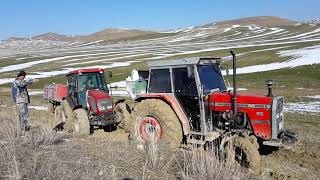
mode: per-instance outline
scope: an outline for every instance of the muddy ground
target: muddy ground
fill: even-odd
[[[298,132],[299,136],[299,144],[295,147],[291,149],[271,149],[264,151],[265,155],[262,155],[262,162],[265,168],[266,175],[271,178],[278,179],[319,179],[320,173],[319,169],[320,165],[320,129],[319,131],[320,123],[320,115],[303,115],[295,113],[285,113],[286,121],[286,127]]]
[[[65,177],[65,179],[84,178],[90,178],[107,179],[112,178],[117,179],[126,177],[152,179],[170,179],[183,178],[198,179],[197,176],[191,176],[195,173],[185,173],[187,168],[182,166],[177,154],[173,151],[162,150],[156,164],[151,162],[153,158],[146,160],[146,151],[141,151],[144,147],[128,139],[128,133],[121,129],[107,132],[103,130],[96,130],[94,134],[87,138],[76,137],[69,134],[48,134],[55,137],[59,140],[52,139],[54,145],[40,144],[46,142],[46,136],[38,137],[37,134],[48,126],[47,123],[54,115],[49,115],[47,111],[41,111],[30,109],[30,121],[33,127],[28,140],[21,148],[26,147],[33,149],[33,151],[23,152],[32,156],[32,160],[24,161],[23,156],[19,156],[21,162],[34,164],[26,170],[34,173],[19,172],[22,174],[30,174],[27,178],[53,178]],[[294,148],[288,150],[286,149],[264,148],[260,150],[262,157],[262,174],[259,176],[250,175],[242,169],[231,175],[226,179],[318,179],[320,172],[318,169],[320,166],[320,115],[302,115],[295,113],[285,113],[286,121],[286,127],[294,130],[299,133],[299,144]],[[0,119],[14,122],[15,116],[9,97],[2,96],[0,110]],[[1,168],[2,174],[8,172],[4,166],[3,162]],[[1,144],[6,143],[5,136],[0,136]],[[37,143],[28,144],[31,136]],[[37,101],[33,103],[45,105],[44,101]],[[50,161],[50,163],[41,163],[41,161]],[[51,169],[51,172],[47,172],[46,169]],[[88,169],[94,169],[94,171],[88,171]],[[48,168],[46,164],[51,164]],[[23,138],[19,140],[24,142]]]

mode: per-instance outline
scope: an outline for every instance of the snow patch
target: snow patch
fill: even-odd
[[[237,28],[241,26],[239,25],[233,25],[229,28],[225,28],[223,32],[227,32],[235,28]]]
[[[46,111],[47,109],[47,107],[41,106],[27,106],[31,109],[33,109],[41,111]]]
[[[312,102],[307,102],[309,103],[304,102],[290,103],[285,103],[284,107],[284,111],[287,112],[297,112],[302,114],[307,113],[320,113],[320,101],[316,101]]]
[[[247,27],[250,31],[254,31],[262,29],[261,28],[255,25],[250,25],[246,26],[243,27]]]
[[[306,97],[314,99],[320,99],[320,95],[316,95],[312,96],[306,96]]]
[[[276,27],[271,27],[273,28],[268,28],[273,31],[280,29]]]
[[[43,91],[29,91],[29,95],[32,96],[42,95],[43,93]]]
[[[110,83],[110,84],[109,88],[111,86],[112,87],[116,87],[114,86],[121,87],[126,87],[126,81],[120,81],[118,82]]]
[[[258,72],[270,71],[273,70],[285,68],[292,68],[305,65],[320,64],[320,45],[310,47],[306,48],[300,49],[281,51],[279,52],[280,56],[289,56],[294,57],[294,58],[288,61],[283,62],[279,63],[274,63],[257,65],[240,68],[237,68],[237,74],[244,74]],[[222,75],[226,75],[226,71],[222,71]],[[232,74],[232,69],[229,69],[230,74]]]
[[[34,72],[34,74],[32,75],[27,75],[27,78],[36,79],[45,78],[54,76],[64,74],[66,74],[71,71],[79,69],[96,68],[100,68],[104,69],[118,67],[128,66],[133,62],[137,62],[135,61],[129,61],[127,62],[120,62],[114,63],[107,65],[102,65],[83,67],[70,68],[66,68],[64,69],[59,71],[41,72]],[[4,84],[8,83],[13,82],[14,78],[2,78],[4,79],[0,79],[0,84]]]

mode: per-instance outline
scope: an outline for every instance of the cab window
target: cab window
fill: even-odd
[[[168,69],[152,69],[150,72],[150,83],[148,92],[151,93],[172,93],[171,82],[170,70]]]

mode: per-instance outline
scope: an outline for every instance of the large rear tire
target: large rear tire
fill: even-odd
[[[73,113],[71,108],[69,104],[66,99],[64,99],[61,104],[62,109],[64,114],[65,130],[70,133],[74,132],[73,131]]]
[[[183,138],[183,133],[181,124],[178,118],[175,113],[169,105],[163,101],[158,99],[147,99],[137,104],[133,110],[132,115],[133,125],[131,129],[131,135],[137,139],[143,142],[149,142],[152,140],[164,140],[170,143],[172,147],[176,148],[180,145]]]
[[[85,110],[81,108],[74,110],[73,113],[74,120],[73,127],[73,131],[74,133],[82,136],[86,136],[90,135],[90,123],[87,114]]]

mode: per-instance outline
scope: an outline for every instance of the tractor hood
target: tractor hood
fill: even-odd
[[[271,133],[271,125],[274,118],[272,118],[273,99],[277,97],[271,97],[261,96],[249,94],[237,94],[237,113],[246,113],[252,125],[254,131],[256,135],[264,139],[271,139],[272,135],[278,133]],[[232,101],[233,93],[225,93],[215,92],[210,95],[210,110],[218,112],[225,112],[232,111]],[[272,123],[276,124],[275,122]]]
[[[269,97],[256,95],[241,93],[242,94],[237,94],[237,107],[240,112],[244,112],[247,110],[243,111],[243,110],[248,108],[269,109],[270,109],[272,102],[273,97]],[[220,111],[233,110],[231,109],[231,105],[233,94],[234,93],[229,93],[213,92],[210,96],[210,109],[216,111]]]
[[[111,112],[113,111],[113,105],[112,100],[108,93],[104,92],[105,91],[94,89],[92,89],[87,91],[87,98],[88,106],[92,112],[99,115]]]
[[[95,100],[102,99],[104,98],[109,99],[111,98],[108,93],[105,92],[101,90],[95,89],[92,89],[88,90],[88,96],[90,96],[94,97]]]

